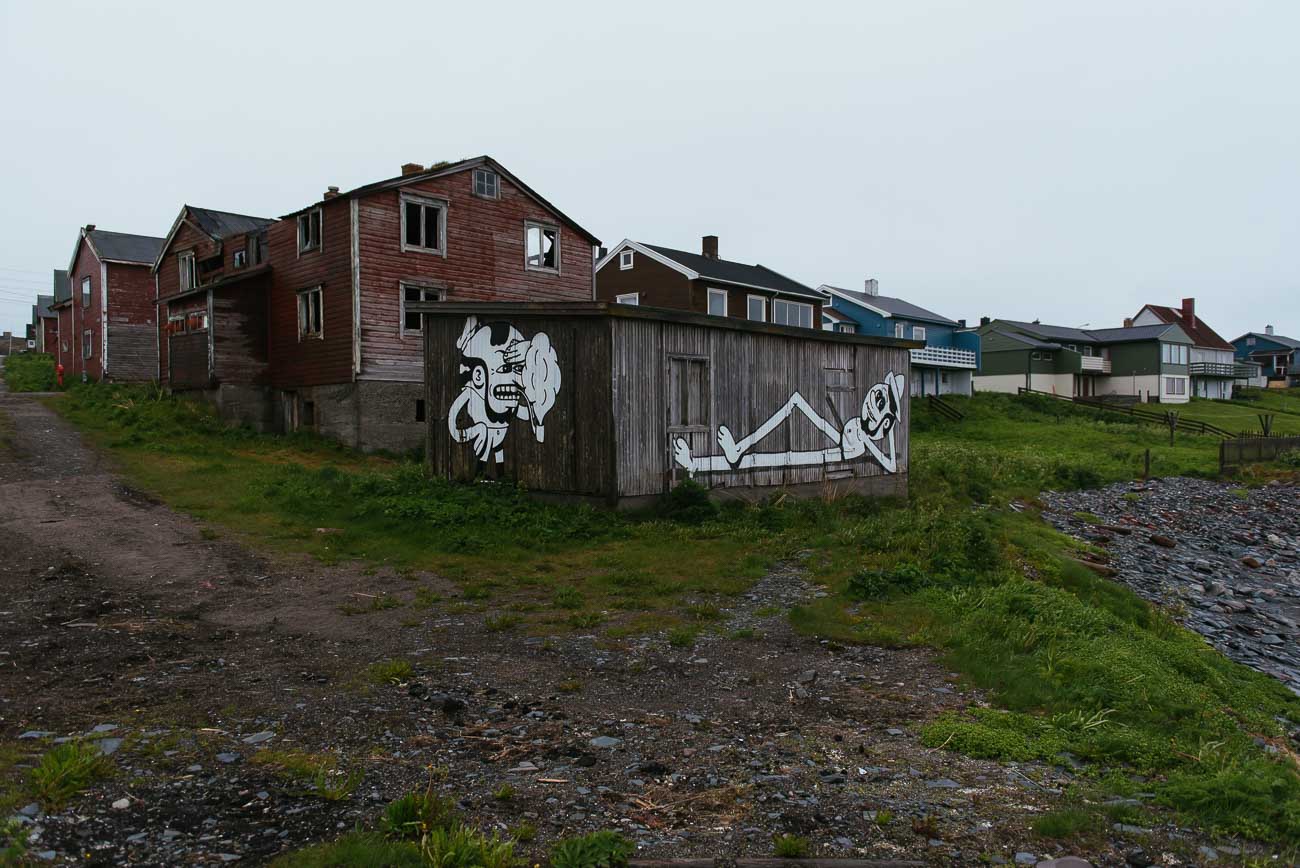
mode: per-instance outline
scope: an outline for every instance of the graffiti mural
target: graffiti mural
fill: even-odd
[[[674,456],[678,465],[692,472],[700,472],[775,468],[850,461],[869,453],[888,474],[897,472],[897,455],[894,434],[900,423],[901,403],[905,394],[905,377],[890,371],[883,380],[870,388],[863,400],[860,414],[839,425],[826,420],[796,391],[780,409],[748,436],[738,441],[727,426],[719,426],[717,439],[722,455],[693,456],[688,443],[680,437],[675,442]],[[774,452],[753,452],[754,447],[797,412],[802,413],[833,445],[818,450]]]
[[[512,419],[516,418],[530,422],[532,434],[539,443],[545,440],[544,418],[554,405],[561,386],[561,376],[557,356],[548,336],[540,331],[528,340],[509,323],[497,321],[479,324],[475,316],[467,319],[458,343],[460,392],[451,405],[447,419],[448,427],[454,442],[471,444],[478,461],[500,463],[504,460],[503,445]]]

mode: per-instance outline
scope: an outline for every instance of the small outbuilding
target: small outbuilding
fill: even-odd
[[[908,356],[916,341],[845,334],[664,309],[605,303],[423,303],[407,305],[424,316],[427,459],[432,474],[459,481],[483,477],[513,480],[536,493],[624,507],[643,505],[690,477],[720,495],[752,499],[782,488],[811,492],[850,491],[873,495],[906,495],[909,457]]]

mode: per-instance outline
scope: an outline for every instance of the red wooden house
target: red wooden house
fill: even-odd
[[[275,421],[269,411],[269,344],[267,330],[267,300],[272,281],[267,252],[267,231],[275,220],[184,205],[175,220],[152,267],[158,302],[159,357],[158,380],[175,391],[187,391],[214,402],[224,417],[264,430],[273,430]]]
[[[92,223],[80,230],[68,271],[68,287],[64,298],[56,298],[53,309],[58,315],[57,361],[63,365],[65,379],[113,380],[123,382],[152,380],[157,374],[157,346],[153,283],[149,270],[164,239],[99,230]],[[56,295],[60,285],[56,278]]]
[[[399,176],[340,193],[332,187],[320,201],[288,215],[268,232],[274,275],[270,315],[272,376],[286,429],[310,427],[362,448],[411,449],[424,445],[423,347],[420,315],[404,311],[407,301],[591,301],[598,240],[489,156],[433,166],[404,165]]]

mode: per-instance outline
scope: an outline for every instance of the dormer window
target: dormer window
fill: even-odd
[[[178,255],[179,281],[179,287],[181,291],[197,288],[197,275],[195,267],[195,258],[193,252],[185,252]]]
[[[559,272],[559,229],[554,226],[526,221],[525,230],[526,268],[530,270],[550,271]]]
[[[619,266],[620,270],[631,270],[634,266],[634,250],[625,250],[620,253],[619,260]]]
[[[473,189],[474,195],[485,198],[494,199],[499,198],[499,178],[495,172],[485,169],[475,169],[473,173]]]
[[[316,208],[298,216],[298,252],[302,253],[320,249],[322,238],[322,213],[320,208]]]

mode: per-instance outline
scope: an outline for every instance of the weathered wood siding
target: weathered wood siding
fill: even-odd
[[[109,288],[107,318],[107,357],[103,376],[117,382],[148,382],[158,377],[159,332],[156,325],[155,282],[149,266],[108,263],[107,268]]]
[[[910,420],[906,383],[898,381],[892,436],[873,441],[886,457],[881,461],[868,452],[846,459],[815,454],[838,446],[846,426],[863,424],[864,400],[872,388],[908,374],[910,342],[716,320],[709,317],[604,304],[498,305],[428,304],[426,310],[426,380],[429,462],[433,474],[463,481],[481,475],[513,479],[533,491],[600,497],[610,503],[662,494],[689,475],[710,488],[744,489],[809,486],[846,482],[861,490],[903,493],[906,489]],[[518,339],[525,348],[545,334],[561,374],[561,384],[539,442],[529,421],[511,417],[500,449],[504,461],[480,460],[468,438],[456,443],[447,418],[460,400],[456,427],[471,429],[475,397],[463,394],[462,383],[476,365],[458,347],[471,315],[477,328],[500,321],[503,340]],[[725,425],[739,441],[780,413],[796,392],[829,431],[818,426],[802,410],[782,417],[748,453],[777,466],[736,468],[722,460],[718,430]],[[674,458],[679,438],[688,444],[691,457],[705,462],[689,471]],[[505,371],[503,354],[485,360],[486,368]],[[790,453],[809,453],[807,464],[790,459]],[[530,367],[519,370],[519,382],[530,382]],[[885,469],[891,454],[895,469]]]
[[[269,372],[268,323],[267,314],[270,273],[212,291],[212,329],[214,378],[217,384],[262,385],[268,381]]]

